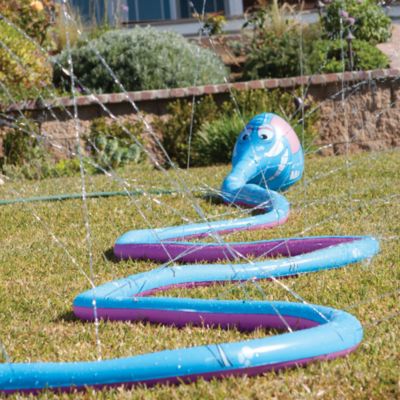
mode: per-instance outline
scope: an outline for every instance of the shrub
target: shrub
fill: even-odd
[[[127,91],[191,86],[195,83],[201,84],[222,82],[226,74],[225,68],[217,56],[209,50],[203,49],[189,42],[180,35],[170,32],[160,32],[150,27],[144,28],[137,27],[130,30],[105,32],[101,37],[71,51],[74,64],[74,72],[81,82],[90,89],[99,92],[118,92],[122,90],[98,58],[94,49],[99,52],[114,72]],[[63,80],[61,68],[55,63],[54,68],[54,83],[59,86],[68,85],[69,80]],[[67,67],[67,52],[63,51],[56,59],[63,65]]]
[[[272,77],[278,78],[292,76],[296,76],[308,73],[306,60],[312,48],[313,42],[321,37],[321,27],[319,23],[304,25],[300,24],[297,19],[293,16],[289,18],[287,13],[293,13],[293,7],[288,6],[286,3],[280,8],[275,1],[269,8],[264,8],[258,9],[251,15],[245,26],[252,24],[254,28],[250,37],[247,31],[242,32],[244,36],[243,44],[240,46],[241,54],[246,56],[243,75],[243,79],[258,79]]]
[[[39,179],[51,177],[71,176],[80,172],[80,162],[78,157],[56,161],[49,151],[46,138],[40,132],[37,123],[27,118],[21,118],[15,122],[15,126],[7,131],[3,141],[3,151],[4,155],[0,162],[1,171],[6,175],[12,178]],[[109,123],[103,118],[98,118],[93,121],[90,127],[90,131],[86,137],[88,156],[82,156],[86,174],[92,174],[120,167],[129,163],[136,163],[142,161],[140,148],[131,137],[131,134],[139,138],[143,129],[141,122],[133,123],[126,122],[123,126],[115,122]]]
[[[189,141],[189,135],[192,123],[192,133],[194,134],[200,127],[202,123],[216,119],[220,115],[220,111],[217,105],[211,96],[207,96],[196,100],[195,109],[192,122],[192,104],[190,101],[178,100],[168,105],[167,111],[170,116],[168,119],[157,119],[155,122],[157,129],[161,132],[162,138],[162,144],[171,159],[181,167],[186,166],[188,157]],[[192,158],[196,159],[199,157],[195,153],[195,148],[191,152]]]
[[[339,39],[346,36],[350,29],[357,39],[367,41],[371,44],[385,42],[391,35],[391,20],[384,12],[381,7],[376,4],[375,0],[335,0],[326,7],[326,13],[322,18],[322,23],[329,39]],[[342,19],[342,26],[339,20]],[[343,31],[341,34],[341,25]]]
[[[15,122],[15,127],[8,130],[3,141],[3,149],[4,157],[1,163],[3,172],[10,177],[24,177],[30,179],[38,179],[49,175],[51,161],[44,145],[45,139],[39,132],[38,126],[33,122],[27,119],[21,118]]]
[[[247,27],[249,26],[253,27],[255,38],[267,32],[279,37],[288,32],[293,30],[300,25],[299,21],[295,18],[296,7],[292,6],[285,2],[281,5],[279,4],[278,0],[272,0],[272,2],[269,6],[265,6],[266,2],[259,2],[259,4],[251,8],[250,9],[246,16],[246,21],[243,27]]]
[[[313,41],[321,37],[321,28],[319,23],[306,25],[300,23],[295,14],[295,7],[287,4],[279,5],[277,0],[274,0],[269,7],[258,5],[247,15],[247,20],[243,27],[253,27],[252,31],[242,30],[242,44],[236,45],[233,51],[246,57],[243,75],[243,79],[256,79],[272,77],[282,77],[295,76],[307,73],[305,69],[307,56],[311,50]]]
[[[50,84],[52,71],[51,66],[46,57],[36,46],[13,27],[8,25],[5,21],[0,20],[0,40],[2,44],[0,48],[0,81],[6,88],[6,90],[0,89],[0,102],[5,103],[9,103],[17,100],[37,97],[41,90]]]
[[[51,0],[31,1],[33,0],[0,0],[0,6],[1,14],[13,23],[15,24],[23,30],[32,38],[41,44],[45,41],[47,29],[52,25],[54,19],[55,9],[55,1]]]
[[[65,159],[55,162],[52,160],[45,159],[45,160],[36,159],[22,165],[4,164],[2,168],[2,172],[11,179],[23,179],[36,180],[55,177],[65,177],[74,176],[78,174],[80,170],[80,162],[78,158],[74,158],[72,159]],[[87,172],[91,173],[93,172],[90,165],[85,163],[85,168]]]
[[[41,179],[51,177],[71,176],[80,172],[80,163],[78,158],[66,159],[55,161],[50,152],[47,143],[47,138],[40,133],[37,123],[27,118],[21,118],[15,121],[14,127],[8,130],[3,141],[3,152],[4,156],[0,160],[0,170],[9,177],[15,179]],[[84,164],[87,172],[92,173],[93,169],[88,162]]]
[[[35,158],[41,157],[45,153],[40,145],[40,134],[37,125],[27,119],[22,119],[22,118],[15,121],[15,126],[8,130],[3,140],[3,152],[6,164],[19,165],[30,161]]]
[[[80,172],[80,161],[78,157],[76,157],[69,159],[62,159],[57,162],[53,165],[51,167],[49,171],[49,176],[56,177],[74,176]],[[85,165],[86,172],[91,172],[90,167]]]
[[[211,122],[205,122],[195,136],[193,143],[193,156],[191,164],[196,166],[220,164],[226,164],[231,162],[233,147],[239,133],[243,128],[243,122],[237,114],[231,115],[223,115],[218,119]]]
[[[130,162],[138,163],[141,158],[141,152],[140,147],[136,144],[134,140],[127,132],[138,138],[143,130],[143,125],[139,122],[134,124],[126,122],[123,126],[115,122],[108,124],[104,118],[98,118],[93,121],[90,128],[90,132],[87,138],[88,149],[97,165],[105,170],[114,169]]]
[[[332,41],[326,39],[315,42],[314,48],[309,58],[310,71],[314,72],[313,68],[327,72],[342,72],[344,67],[345,70],[350,70],[350,60],[348,42],[344,40],[338,40]],[[380,68],[385,68],[389,66],[389,61],[388,57],[375,47],[364,41],[357,40],[353,40],[352,46],[353,52],[353,70],[368,70]]]
[[[258,79],[272,77],[280,78],[283,77],[300,75],[300,36],[295,32],[285,32],[280,36],[276,36],[272,33],[265,33],[262,41],[253,41],[247,50],[248,54],[244,66],[244,79]]]
[[[66,7],[66,12],[69,18],[66,18],[63,11],[58,6],[54,21],[47,32],[46,44],[49,52],[54,55],[59,53],[67,46],[67,36],[71,46],[79,45],[81,38],[81,34],[84,30],[84,26],[82,22],[81,16],[76,9],[67,3],[63,6]]]
[[[218,105],[210,95],[197,100],[194,114],[190,165],[194,166],[215,164],[229,162],[235,141],[244,124],[255,115],[262,112],[274,112],[289,121],[303,142],[303,147],[308,150],[317,134],[315,126],[319,113],[306,114],[304,122],[304,133],[300,112],[296,112],[293,95],[277,89],[270,91],[258,90],[250,91],[234,92],[235,102],[230,100]],[[188,148],[192,106],[191,102],[180,100],[169,105],[168,110],[170,117],[166,120],[158,119],[157,128],[161,132],[163,145],[173,161],[180,166],[187,166]]]

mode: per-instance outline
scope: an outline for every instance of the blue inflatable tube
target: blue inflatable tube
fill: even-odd
[[[97,388],[117,386],[151,385],[166,383],[189,382],[201,377],[206,379],[243,374],[251,375],[346,355],[357,347],[362,339],[363,331],[358,320],[346,312],[319,305],[301,303],[237,300],[231,301],[160,297],[151,294],[174,287],[191,287],[226,282],[230,283],[279,278],[340,267],[373,257],[379,250],[378,240],[369,236],[329,236],[273,239],[268,241],[224,243],[219,235],[228,231],[269,228],[282,223],[288,218],[289,205],[284,196],[270,189],[269,184],[276,189],[288,187],[301,177],[303,155],[295,136],[282,119],[272,114],[262,114],[253,119],[241,134],[235,147],[233,169],[222,185],[223,198],[227,201],[261,208],[265,213],[245,218],[149,230],[130,231],[121,236],[115,243],[114,252],[120,258],[148,258],[164,261],[174,260],[193,263],[189,265],[173,265],[134,275],[105,284],[78,295],[73,304],[75,316],[91,322],[94,318],[93,304],[95,299],[97,317],[108,320],[147,321],[178,326],[190,324],[207,326],[236,327],[242,330],[252,330],[261,327],[289,331],[276,336],[231,343],[224,343],[170,350],[124,358],[90,362],[64,362],[4,363],[0,365],[0,393],[12,393],[16,391],[34,393],[47,389],[69,391],[90,386]],[[274,258],[255,262],[199,264],[195,262],[240,259],[245,260],[249,256]],[[211,235],[216,239],[215,243],[192,243],[184,239]],[[268,164],[257,154],[268,154]],[[251,162],[258,158],[258,168]]]

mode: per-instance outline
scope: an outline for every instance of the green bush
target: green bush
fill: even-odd
[[[13,27],[8,25],[5,21],[0,20],[0,40],[2,44],[0,47],[0,82],[7,88],[0,87],[0,102],[6,104],[19,100],[37,97],[39,93],[51,84],[52,76],[52,68],[46,57],[30,40],[25,37]]]
[[[353,45],[355,56],[353,69],[369,69],[386,67],[388,63],[386,56],[379,50],[372,47],[373,44],[386,41],[391,36],[391,20],[373,0],[334,0],[326,6],[325,14],[321,19],[320,23],[303,26],[295,19],[286,16],[294,10],[287,6],[279,6],[275,0],[270,7],[258,7],[250,16],[246,24],[254,27],[250,36],[244,32],[242,43],[236,51],[246,56],[243,74],[243,79],[278,78],[325,72],[338,72],[343,70],[341,55],[337,55],[340,42],[329,43],[323,39],[335,40],[346,39],[350,31],[355,37]],[[344,43],[345,70],[351,69],[347,48],[348,44]]]
[[[268,33],[263,36],[263,41],[257,42],[253,42],[249,49],[244,68],[244,79],[256,79],[272,77],[278,78],[283,77],[300,75],[300,63],[299,54],[300,38],[297,33],[287,32],[279,37]]]
[[[72,57],[74,65],[74,72],[81,82],[90,89],[100,93],[121,91],[119,86],[106,68],[101,62],[96,54],[95,49],[99,52],[114,72],[126,90],[130,91],[191,86],[195,83],[199,84],[216,83],[222,82],[226,74],[225,67],[218,57],[210,51],[199,47],[189,42],[180,35],[170,32],[160,32],[150,27],[144,28],[137,27],[129,30],[107,32],[98,38],[85,45],[72,49]],[[56,85],[68,87],[69,79],[63,79],[61,68],[54,63],[54,81]],[[65,51],[55,58],[66,67],[68,58],[67,52]]]
[[[253,27],[251,31],[247,29],[242,31],[242,39],[232,51],[246,57],[243,74],[243,79],[257,79],[273,77],[277,78],[307,74],[306,65],[307,56],[311,50],[313,42],[321,37],[321,27],[319,23],[311,24],[301,24],[296,15],[296,7],[286,3],[280,4],[277,0],[273,0],[270,5],[266,6],[261,4],[253,8],[247,16],[247,20],[243,27]]]
[[[336,39],[345,38],[350,29],[356,38],[356,39],[368,41],[371,45],[387,41],[391,35],[391,19],[386,15],[381,7],[377,5],[375,0],[335,0],[327,6],[325,15],[322,18],[322,23],[329,39]],[[342,18],[342,26],[339,20]],[[341,32],[341,26],[343,31]]]
[[[193,156],[191,162],[192,165],[201,166],[220,164],[226,164],[231,162],[234,144],[239,134],[242,130],[244,126],[243,122],[237,114],[231,115],[223,115],[217,120],[210,122],[205,122],[195,136],[193,143]]]
[[[78,157],[56,161],[49,151],[49,147],[45,136],[41,135],[37,123],[27,118],[21,118],[15,121],[15,126],[7,131],[3,141],[3,152],[4,156],[0,159],[0,169],[3,174],[13,179],[42,179],[51,177],[72,176],[80,172],[80,163]],[[89,163],[85,163],[85,168],[91,173],[93,170]]]
[[[56,12],[56,5],[54,0],[38,0],[34,1],[30,0],[0,0],[0,6],[1,14],[24,31],[28,35],[42,45],[45,40],[48,28],[52,25],[54,15]]]
[[[307,60],[308,56],[312,49],[313,43],[321,37],[321,26],[317,23],[306,26],[296,25],[278,34],[273,31],[265,30],[260,32],[243,48],[246,59],[244,66],[243,78],[247,79],[278,78],[296,76],[309,73]]]
[[[49,176],[54,177],[59,177],[72,176],[77,175],[80,171],[80,161],[78,157],[76,157],[69,159],[62,159],[52,165],[49,171]],[[84,164],[86,172],[91,172],[90,167]]]
[[[139,146],[130,135],[134,136],[139,139],[143,128],[142,123],[138,122],[134,124],[128,122],[122,125],[115,122],[108,124],[104,118],[98,118],[93,121],[90,127],[90,132],[87,138],[87,143],[94,162],[100,167],[99,170],[103,169],[108,170],[111,168],[115,169],[130,162],[137,163],[141,160],[141,151]]]
[[[317,133],[315,128],[319,113],[306,114],[304,122],[304,133],[300,112],[296,112],[293,95],[277,89],[270,91],[261,90],[234,92],[235,102],[231,100],[218,105],[212,97],[208,96],[198,99],[196,103],[193,125],[190,165],[195,166],[216,164],[229,162],[234,144],[238,135],[250,118],[261,112],[273,112],[288,120],[302,141],[305,149],[309,149]],[[157,127],[162,135],[162,143],[172,160],[182,167],[187,165],[192,105],[190,101],[178,100],[168,106],[169,119],[161,119],[157,120]],[[295,95],[300,95],[296,91]]]
[[[11,129],[8,130],[3,140],[3,145],[4,163],[12,165],[21,165],[25,163],[28,163],[35,159],[44,159],[46,152],[43,147],[44,138],[40,135],[38,127],[35,123],[25,118],[21,118],[15,122],[15,126]]]
[[[80,170],[80,163],[78,158],[74,158],[72,159],[65,159],[55,162],[49,159],[35,159],[30,162],[19,165],[8,164],[4,164],[2,168],[2,172],[11,179],[21,179],[36,180],[57,177],[65,177],[74,176],[78,174]],[[92,173],[90,164],[85,164],[86,171]]]
[[[37,123],[27,118],[16,120],[15,126],[7,131],[3,141],[3,156],[0,160],[0,171],[11,178],[38,179],[77,175],[80,171],[80,162],[78,157],[56,161],[49,151],[49,147],[45,136],[41,135]],[[85,137],[88,154],[83,156],[84,169],[87,174],[92,174],[120,167],[129,163],[137,163],[142,161],[142,154],[139,146],[130,135],[135,135],[142,143],[140,136],[143,130],[141,122],[133,123],[126,122],[122,126],[115,122],[108,124],[104,118],[98,118],[92,122],[89,134]]]
[[[168,105],[167,111],[170,117],[166,119],[162,119],[158,118],[155,122],[156,129],[161,132],[162,138],[162,144],[171,159],[181,167],[186,166],[188,157],[189,141],[189,135],[192,123],[192,132],[195,133],[200,127],[202,123],[216,119],[220,114],[219,108],[211,96],[207,96],[196,100],[195,109],[192,122],[192,104],[190,101],[178,100]],[[197,159],[195,149],[191,149],[191,157]]]
[[[313,50],[309,58],[309,62],[310,68],[313,73],[318,71],[327,72],[342,72],[344,67],[345,70],[350,70],[350,59],[348,42],[344,40],[320,40],[315,42]],[[353,52],[353,70],[368,70],[381,68],[385,68],[389,66],[389,61],[388,57],[375,47],[364,41],[357,40],[353,40],[352,46]]]

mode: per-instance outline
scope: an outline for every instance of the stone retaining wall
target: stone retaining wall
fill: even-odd
[[[386,148],[400,146],[400,70],[392,69],[380,70],[349,72],[278,79],[269,79],[235,83],[182,88],[84,96],[76,97],[80,125],[83,131],[89,126],[91,120],[101,116],[110,118],[110,113],[122,121],[136,119],[134,105],[143,112],[158,115],[166,114],[167,104],[178,99],[187,99],[191,101],[193,97],[211,95],[218,101],[228,100],[232,90],[246,90],[261,89],[268,90],[278,88],[292,92],[295,88],[302,87],[307,96],[317,103],[320,115],[318,144],[322,154],[339,154],[344,152],[346,148],[351,151],[388,149]],[[19,112],[28,113],[40,123],[42,132],[51,137],[52,141],[68,148],[73,148],[76,125],[72,117],[74,101],[70,98],[56,98],[45,103],[33,102],[18,103],[2,111],[18,116]]]

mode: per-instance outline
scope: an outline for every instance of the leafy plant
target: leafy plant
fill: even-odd
[[[29,119],[25,118],[16,121],[15,126],[7,131],[3,141],[3,150],[4,156],[0,161],[1,172],[12,178],[39,179],[50,177],[72,176],[80,172],[80,162],[78,157],[63,159],[56,161],[49,151],[45,137],[41,134],[37,123]],[[111,168],[117,168],[129,163],[137,163],[142,161],[140,148],[131,137],[132,134],[141,141],[140,136],[143,130],[141,122],[133,123],[127,122],[122,126],[115,122],[108,124],[104,118],[98,118],[92,122],[86,141],[87,147],[90,157],[83,156],[83,160],[85,171],[90,174],[102,172]]]
[[[210,14],[206,14],[204,19],[203,24],[202,30],[208,34],[210,36],[219,35],[223,33],[223,28],[227,21],[225,16],[220,14],[221,13],[208,13]],[[198,18],[202,16],[196,15],[197,19]]]
[[[53,165],[50,171],[52,177],[56,177],[73,176],[79,173],[80,169],[80,162],[78,157],[70,158],[60,160]],[[89,165],[85,165],[86,172],[91,172]]]
[[[122,126],[114,122],[108,124],[104,118],[98,118],[93,121],[90,128],[90,133],[87,139],[88,148],[96,164],[100,167],[106,170],[119,167],[129,162],[138,163],[141,159],[141,150],[132,137],[140,138],[143,127],[140,121],[134,124],[127,122]],[[131,134],[130,136],[127,132]]]
[[[316,42],[315,43],[314,48],[309,58],[309,64],[312,71],[312,67],[322,66],[322,71],[327,73],[332,72],[340,72],[351,69],[350,63],[349,44],[346,40],[321,40]],[[368,70],[380,68],[385,68],[389,66],[389,61],[388,57],[375,47],[367,42],[358,40],[353,40],[352,44],[353,70]]]
[[[262,40],[254,40],[249,47],[247,57],[244,66],[244,79],[258,79],[272,77],[281,78],[279,77],[296,76],[301,74],[300,69],[300,38],[297,32],[287,32],[282,34],[282,36],[277,36],[272,33],[266,33],[263,36]]]
[[[26,38],[12,26],[8,25],[5,21],[0,20],[0,40],[2,44],[0,48],[0,82],[4,85],[0,91],[0,102],[5,103],[9,103],[21,99],[37,97],[41,90],[50,85],[52,77],[52,71],[51,66],[46,57],[30,40]]]
[[[140,90],[191,86],[195,83],[200,84],[223,82],[226,72],[225,67],[217,56],[209,50],[201,48],[189,42],[180,35],[172,32],[160,32],[150,27],[144,28],[137,27],[133,29],[120,31],[110,31],[85,45],[72,49],[72,58],[74,65],[74,72],[83,84],[92,90],[99,92],[120,92],[121,88],[100,60],[95,51],[98,51],[113,71],[126,90]],[[55,63],[54,68],[54,81],[56,85],[69,87],[69,79],[64,79],[61,68]],[[66,67],[68,58],[67,52],[64,51],[55,59]]]
[[[24,31],[32,38],[42,44],[46,38],[46,32],[53,22],[56,8],[54,0],[43,0],[39,1],[25,0],[0,0],[0,6],[1,14]]]
[[[155,123],[157,128],[161,133],[162,137],[162,143],[166,151],[174,162],[181,166],[186,166],[188,157],[189,141],[189,133],[192,128],[192,133],[198,130],[202,123],[213,120],[219,116],[220,112],[219,108],[211,96],[207,96],[197,100],[195,106],[195,112],[192,117],[192,105],[190,101],[178,100],[168,105],[167,110],[170,118],[165,119],[157,119]],[[196,158],[198,156],[192,152],[192,157]]]
[[[43,148],[41,142],[44,142],[44,137],[41,136],[37,125],[29,119],[21,118],[15,122],[14,127],[8,130],[3,140],[3,152],[5,160],[5,163],[15,165],[21,165],[29,162],[35,159],[44,158],[46,153]]]
[[[326,6],[325,15],[321,18],[327,37],[331,39],[336,39],[345,38],[350,30],[358,40],[364,40],[372,44],[384,42],[388,40],[391,35],[391,19],[386,15],[381,7],[377,5],[375,0],[334,0]]]
[[[63,6],[66,7],[66,11],[70,18],[66,18],[59,5],[57,5],[54,21],[53,23],[47,32],[47,47],[51,54],[58,54],[66,47],[67,41],[67,35],[71,46],[75,46],[78,45],[81,39],[81,34],[84,29],[80,14],[71,6],[68,3]]]
[[[255,40],[266,33],[276,36],[282,36],[286,33],[293,30],[300,25],[299,21],[294,17],[296,9],[296,7],[292,6],[287,3],[279,4],[278,0],[273,0],[271,4],[267,1],[259,0],[255,6],[249,9],[249,10],[246,14],[246,21],[242,28],[252,26],[254,33]]]
[[[294,15],[295,7],[285,4],[279,5],[277,0],[274,0],[271,5],[266,5],[261,1],[249,14],[244,27],[254,27],[250,35],[246,29],[242,33],[243,38],[240,53],[246,57],[243,74],[243,79],[257,79],[271,77],[283,77],[300,75],[306,73],[306,60],[312,46],[313,41],[321,37],[320,24],[302,25]]]
[[[271,77],[282,78],[280,77],[297,76],[304,74],[309,74],[308,63],[308,58],[313,47],[313,43],[321,37],[321,28],[318,22],[313,24],[298,26],[292,30],[288,30],[280,35],[277,35],[270,31],[266,31],[261,35],[251,41],[244,49],[246,56],[246,60],[244,64],[244,68],[243,79],[259,79]]]
[[[226,164],[230,162],[232,158],[233,147],[239,133],[243,128],[243,122],[237,114],[231,115],[223,115],[217,120],[205,122],[200,128],[196,135],[193,143],[194,155],[192,159],[192,165],[201,166],[205,166],[219,164]]]
[[[51,177],[72,176],[79,172],[80,166],[78,158],[67,159],[56,162],[49,152],[46,143],[46,138],[40,133],[38,125],[33,121],[27,118],[21,118],[15,122],[15,126],[7,131],[3,141],[3,150],[4,156],[0,161],[1,171],[7,176],[14,179],[41,179]]]
[[[35,159],[21,165],[5,164],[2,167],[2,172],[11,179],[21,179],[36,180],[48,178],[63,177],[74,176],[78,174],[80,170],[80,163],[77,157],[70,159],[63,159],[56,162],[50,159]],[[89,163],[85,163],[85,169],[87,173],[94,173]]]

